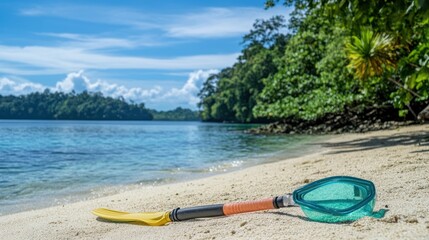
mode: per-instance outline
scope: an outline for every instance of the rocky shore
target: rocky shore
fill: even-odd
[[[390,108],[368,108],[364,110],[358,111],[351,109],[346,109],[342,114],[333,114],[325,116],[324,118],[313,121],[299,121],[290,119],[276,122],[261,126],[247,131],[248,133],[257,134],[330,134],[353,133],[361,133],[371,131],[398,128],[396,127],[418,124],[421,122],[415,120],[397,117],[397,110]]]

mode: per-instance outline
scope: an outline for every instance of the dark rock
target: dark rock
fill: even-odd
[[[306,121],[295,119],[286,119],[280,122],[277,122],[262,126],[258,128],[249,130],[248,132],[254,134],[324,134],[328,133],[335,134],[359,132],[365,132],[384,129],[389,129],[401,126],[404,126],[417,123],[414,121],[406,121],[397,117],[397,110],[389,107],[381,107],[377,108],[368,108],[363,110],[345,109],[343,113],[335,114],[330,114],[320,119],[308,121]]]

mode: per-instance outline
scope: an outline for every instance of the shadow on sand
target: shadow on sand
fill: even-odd
[[[312,222],[316,222],[304,216],[296,215],[284,212],[271,212],[271,213],[276,215],[285,216],[289,217],[298,218],[304,221]],[[377,218],[375,219],[380,219],[384,217],[385,215],[389,210],[390,209],[379,209],[378,211],[374,211],[370,217]],[[325,224],[349,224],[355,221],[346,221],[344,222],[335,222],[337,223],[331,222],[322,222]]]
[[[429,146],[429,127],[428,131],[405,133],[400,133],[388,136],[372,137],[365,138],[348,141],[339,142],[331,143],[321,143],[321,146],[330,148],[335,150],[327,154],[334,154],[352,152],[356,152],[369,150],[386,147],[399,146]],[[429,148],[425,147],[420,150],[415,151],[412,153],[425,152],[429,152]]]

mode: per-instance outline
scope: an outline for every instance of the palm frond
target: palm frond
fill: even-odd
[[[396,68],[394,53],[395,48],[392,37],[386,34],[381,34],[375,33],[368,29],[366,29],[361,32],[361,37],[352,36],[350,42],[346,43],[345,49],[350,62],[351,63],[347,66],[354,69],[356,76],[360,79],[365,79],[369,77],[382,75],[384,71],[388,71]]]

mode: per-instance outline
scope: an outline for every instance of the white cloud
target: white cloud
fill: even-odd
[[[62,74],[83,69],[91,70],[120,69],[186,70],[201,69],[218,69],[232,65],[240,53],[196,55],[159,58],[132,55],[119,50],[149,46],[162,45],[185,41],[194,38],[211,38],[240,36],[249,31],[256,18],[267,18],[277,14],[287,14],[290,10],[283,8],[275,8],[267,11],[257,7],[207,8],[202,8],[178,14],[153,13],[115,6],[78,5],[74,4],[53,4],[22,9],[21,14],[29,17],[46,16],[88,22],[92,22],[129,27],[126,31],[121,27],[121,35],[102,34],[88,35],[73,33],[36,33],[46,36],[52,37],[54,41],[49,41],[56,46],[16,46],[0,45],[0,72],[5,74],[18,75],[47,75]],[[130,32],[130,28],[133,36],[123,35],[124,32]]]
[[[198,101],[197,95],[204,81],[212,74],[219,71],[211,68],[211,70],[199,70],[190,73],[186,83],[180,88],[164,89],[158,85],[148,89],[137,87],[128,87],[98,79],[94,81],[88,78],[82,70],[75,72],[69,73],[64,80],[57,82],[54,87],[44,86],[40,84],[21,80],[12,80],[8,78],[0,78],[0,94],[5,95],[18,95],[27,94],[31,92],[42,92],[47,88],[54,92],[59,91],[67,93],[73,91],[79,93],[84,91],[95,92],[100,92],[104,95],[116,98],[120,97],[137,102],[151,103],[155,107],[159,104],[172,106],[171,108],[179,106],[195,108]]]
[[[256,19],[266,19],[278,14],[285,14],[287,11],[276,9],[271,11],[267,11],[261,8],[241,7],[237,8],[208,8],[201,11],[186,14],[179,17],[173,22],[168,24],[165,29],[170,37],[175,37],[186,38],[190,37],[205,38],[221,37],[240,36],[248,32],[251,28]]]
[[[138,46],[137,42],[134,42],[127,39],[115,38],[98,37],[89,35],[85,35],[68,33],[40,33],[40,35],[48,36],[63,39],[70,40],[69,42],[63,43],[63,45],[75,48],[92,49],[120,48],[132,48]]]
[[[5,63],[0,61],[0,73],[25,76],[23,75],[49,75],[62,74],[65,72],[64,71],[57,69],[48,69],[42,68],[32,69],[31,67],[25,66],[24,67],[18,64],[9,63]]]
[[[112,84],[102,80],[91,81],[88,77],[84,75],[84,71],[80,70],[81,71],[69,73],[63,81],[57,82],[55,87],[50,90],[55,91],[69,92],[74,91],[78,93],[85,91],[94,92],[101,92],[104,96],[119,97],[123,97],[126,99],[135,101],[139,102],[151,100],[152,99],[158,97],[161,92],[162,88],[156,85],[153,89],[132,88],[128,88],[122,85]]]
[[[15,80],[15,81],[8,78],[2,77],[4,78],[0,78],[0,93],[4,95],[23,94],[27,94],[33,92],[39,91],[40,92],[42,91],[46,88],[40,84],[29,82],[23,82]]]
[[[0,45],[0,68],[2,63],[7,63],[11,66],[11,63],[20,64],[20,68],[24,64],[28,67],[48,69],[51,72],[59,73],[75,71],[82,69],[164,69],[179,70],[202,69],[222,68],[233,64],[238,56],[238,53],[228,54],[198,55],[167,58],[153,58],[112,55],[93,52],[85,49],[61,47],[47,47],[35,46],[21,47]],[[4,68],[4,73],[19,75],[12,70],[15,68]]]
[[[38,6],[30,8],[25,8],[20,11],[21,15],[28,16],[49,16],[86,22],[92,22],[106,24],[131,26],[148,29],[158,27],[152,16],[129,8],[123,8],[116,6],[112,7],[91,5],[84,5],[63,4],[59,5],[50,5]]]
[[[162,97],[166,99],[171,99],[175,101],[179,101],[186,102],[190,105],[196,105],[199,101],[197,95],[200,90],[203,83],[211,74],[215,74],[219,72],[218,70],[213,69],[205,71],[201,70],[195,71],[189,74],[189,78],[182,88],[178,89],[177,88],[173,88]]]
[[[198,38],[221,37],[240,36],[247,32],[251,29],[253,22],[257,19],[268,18],[274,15],[288,15],[292,9],[280,8],[276,8],[268,10],[264,10],[262,5],[259,7],[235,7],[225,8],[217,7],[197,9],[192,12],[186,12],[179,14],[156,14],[138,11],[129,8],[105,7],[86,5],[48,5],[48,6],[29,8],[21,10],[21,15],[32,16],[52,16],[62,18],[88,22],[92,22],[115,25],[122,25],[130,27],[148,30],[160,30],[170,37],[181,38],[188,37]]]
[[[72,33],[51,33],[38,33],[38,35],[46,36],[56,38],[62,40],[67,40],[60,43],[59,46],[71,48],[77,48],[90,50],[103,49],[125,49],[140,47],[144,46],[147,47],[167,45],[173,43],[168,41],[162,42],[158,38],[147,36],[127,36],[127,38],[113,37],[100,36],[94,35],[87,35]]]
[[[79,92],[81,92],[87,90],[90,85],[90,81],[87,77],[83,75],[83,70],[82,70],[78,72],[69,73],[65,79],[63,81],[57,82],[55,89],[55,91],[68,92],[74,91]]]

